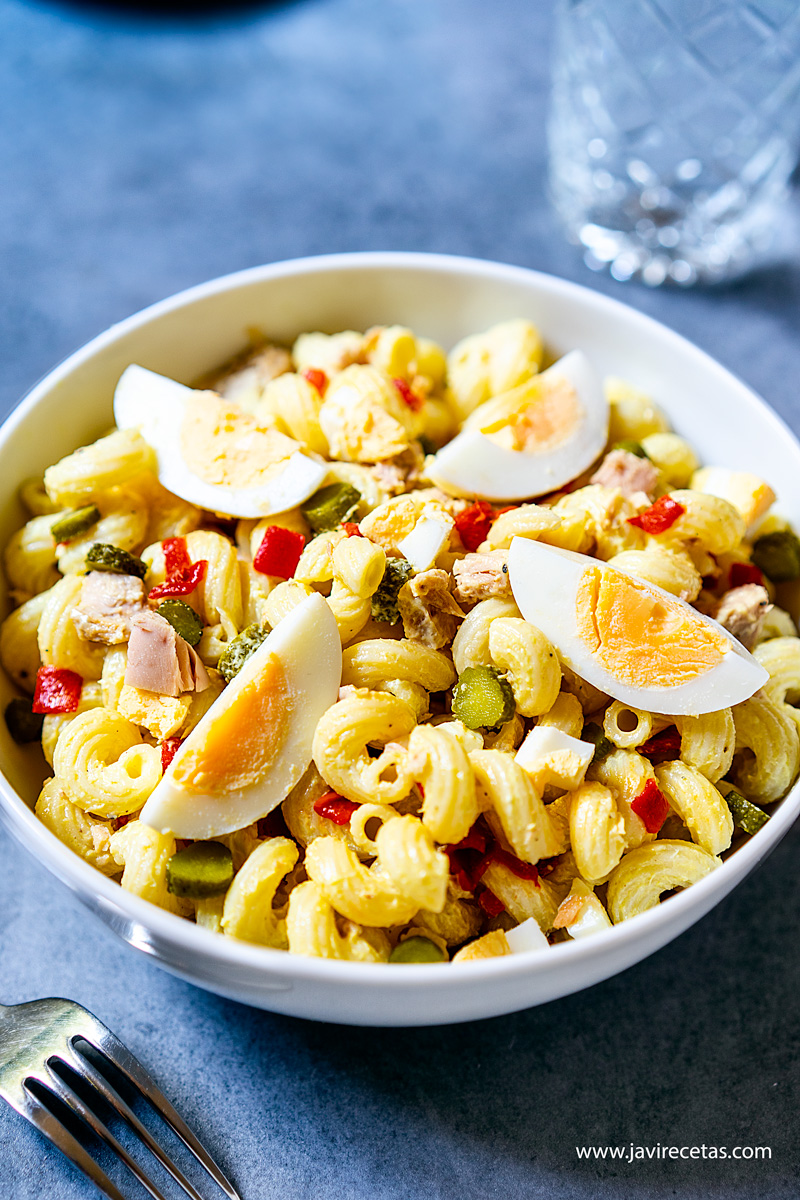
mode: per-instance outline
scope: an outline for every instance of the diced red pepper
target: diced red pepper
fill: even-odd
[[[466,550],[473,553],[487,537],[497,515],[492,505],[484,501],[477,501],[458,514],[455,519],[455,526]]]
[[[68,669],[45,665],[38,670],[32,707],[33,712],[39,714],[51,714],[73,712],[79,709],[83,680],[79,674]]]
[[[276,525],[267,527],[262,541],[255,554],[253,561],[253,568],[261,573],[281,578],[285,580],[291,578],[294,574],[305,544],[304,535]]]
[[[166,772],[174,757],[185,739],[178,737],[172,737],[163,740],[161,744],[161,756],[162,772]]]
[[[340,826],[348,825],[353,813],[361,806],[357,803],[347,800],[334,791],[329,791],[319,798],[313,805],[314,811],[320,816],[327,819]]]
[[[659,789],[655,781],[651,779],[647,781],[643,789],[631,803],[631,810],[640,817],[648,833],[657,833],[663,825],[670,811],[669,804]]]
[[[628,523],[641,529],[648,534],[657,535],[666,532],[686,510],[684,506],[666,494],[657,500],[651,506],[640,514],[628,519]]]
[[[401,378],[394,378],[392,381],[402,400],[411,410],[417,412],[424,406],[424,398],[413,391],[407,381]]]
[[[152,600],[187,595],[194,591],[202,581],[207,569],[207,560],[202,560],[192,563],[188,553],[185,537],[166,538],[162,544],[165,561],[166,578],[164,583],[152,588],[148,598]]]
[[[519,878],[533,882],[539,887],[539,870],[534,864],[527,863],[499,847],[495,846],[488,855],[489,860],[503,865]]]
[[[763,585],[764,580],[761,570],[754,564],[748,563],[736,562],[731,565],[729,577],[729,584],[730,588],[736,588],[750,584]]]
[[[639,747],[639,753],[650,759],[651,763],[657,767],[659,763],[670,762],[681,756],[681,737],[674,725],[670,725],[668,729],[663,729],[653,737],[650,738]]]
[[[425,791],[424,787],[422,783],[417,781],[416,786],[419,792],[422,799],[424,800],[425,796]]]
[[[359,526],[357,522],[343,522],[343,528],[349,537],[364,537],[360,530]]]
[[[490,889],[483,887],[477,898],[479,906],[491,917],[497,916],[505,910],[505,905]]]
[[[328,378],[325,372],[316,368],[310,368],[302,372],[303,377],[316,389],[320,396],[324,396],[328,386]]]

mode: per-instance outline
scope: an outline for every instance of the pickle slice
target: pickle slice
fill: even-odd
[[[316,533],[334,529],[353,514],[362,498],[361,493],[351,485],[343,482],[325,485],[316,492],[301,506],[301,510],[308,523]]]
[[[231,851],[219,841],[198,841],[179,851],[168,860],[166,869],[168,891],[180,897],[199,899],[220,894],[228,889],[234,877]]]
[[[239,671],[250,656],[256,651],[266,638],[270,631],[269,627],[264,627],[257,624],[251,624],[242,631],[224,650],[217,664],[218,669],[226,681],[230,682]]]
[[[448,961],[447,955],[440,947],[430,940],[421,936],[413,936],[398,944],[390,954],[389,963],[413,964],[418,963],[440,963]]]
[[[185,602],[175,599],[166,599],[161,603],[156,611],[170,623],[178,634],[194,648],[202,638],[203,624],[198,614]]]
[[[73,510],[62,515],[51,527],[51,532],[58,543],[64,543],[81,535],[89,530],[100,519],[100,510],[93,504]]]
[[[515,707],[513,692],[509,683],[494,667],[478,666],[466,668],[460,675],[453,691],[452,711],[454,716],[470,729],[497,728],[509,720],[514,715]]]
[[[86,564],[89,571],[93,570],[132,575],[144,579],[147,571],[147,566],[141,559],[114,545],[103,543],[94,543],[89,549],[86,556]]]

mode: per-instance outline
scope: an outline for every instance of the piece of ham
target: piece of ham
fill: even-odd
[[[761,632],[765,618],[771,606],[766,588],[758,584],[746,584],[724,592],[713,614],[718,622],[744,645],[750,651],[756,643]]]
[[[658,471],[650,461],[624,449],[614,449],[605,456],[598,469],[590,479],[590,483],[620,490],[625,498],[634,499],[643,493],[651,500],[658,480]]]
[[[431,649],[440,649],[451,641],[456,631],[458,622],[464,618],[464,613],[455,600],[449,589],[450,575],[445,571],[438,568],[420,572],[400,589],[397,602],[406,638],[417,641]]]
[[[201,692],[210,686],[209,676],[201,660],[193,648],[180,636],[166,619],[151,610],[145,610],[133,618],[128,646],[125,684],[172,698],[191,691]]]
[[[508,551],[501,549],[482,553],[471,553],[454,563],[453,568],[455,583],[453,594],[458,602],[464,604],[474,604],[491,597],[511,597],[511,588],[508,573],[507,559]]]
[[[142,580],[135,576],[98,571],[92,571],[83,577],[80,603],[72,610],[73,623],[80,637],[86,640],[113,645],[125,642],[130,634],[132,621],[144,608],[144,586]]]

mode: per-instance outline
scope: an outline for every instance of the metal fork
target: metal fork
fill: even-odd
[[[64,1153],[110,1200],[126,1199],[59,1117],[59,1100],[111,1149],[155,1200],[166,1200],[151,1179],[123,1147],[88,1103],[54,1068],[68,1068],[91,1088],[92,1096],[104,1100],[133,1131],[192,1200],[203,1199],[123,1099],[107,1076],[95,1065],[106,1060],[143,1096],[168,1124],[230,1200],[242,1198],[141,1065],[106,1026],[78,1003],[56,998],[36,1000],[8,1007],[0,1005],[0,1095]],[[95,1053],[86,1054],[84,1043]]]

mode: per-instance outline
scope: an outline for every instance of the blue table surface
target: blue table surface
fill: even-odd
[[[545,118],[552,4],[538,0],[300,0],[191,18],[0,0],[2,323],[1,414],[57,360],[105,327],[150,302],[207,278],[261,262],[336,250],[387,248],[461,253],[533,266],[615,295],[692,338],[761,392],[790,423],[800,426],[800,269],[790,260],[716,292],[655,292],[592,275],[563,240],[544,196]],[[147,1065],[233,1175],[246,1199],[479,1200],[489,1197],[601,1200],[634,1197],[794,1198],[798,1193],[797,1101],[800,1076],[797,829],[761,868],[695,928],[644,963],[586,992],[514,1016],[447,1029],[362,1031],[272,1016],[206,994],[163,973],[113,937],[16,845],[0,832],[0,995],[6,1002],[51,995],[73,996],[103,1018]],[[95,1193],[17,1114],[0,1105],[0,1196],[5,1200],[79,1200]],[[770,1146],[767,1160],[581,1160],[576,1145]]]

